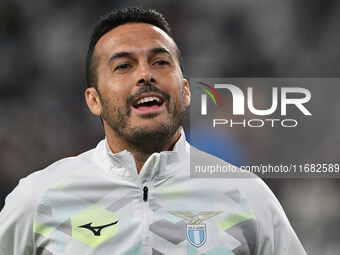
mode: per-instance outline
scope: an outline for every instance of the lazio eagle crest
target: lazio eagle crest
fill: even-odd
[[[207,225],[202,222],[217,215],[223,212],[221,211],[216,211],[218,212],[210,211],[204,211],[197,214],[196,215],[189,211],[170,211],[168,212],[178,217],[186,220],[189,221],[189,224],[186,224],[186,235],[188,242],[197,248],[203,245],[205,242],[207,238],[206,226]]]

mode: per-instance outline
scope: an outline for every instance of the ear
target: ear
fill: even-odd
[[[91,88],[87,88],[85,92],[85,96],[86,102],[91,112],[96,115],[100,116],[102,113],[102,107],[99,96],[97,90],[93,87],[89,87]]]
[[[189,82],[185,79],[183,79],[184,85],[184,94],[185,104],[187,108],[190,104],[191,98],[190,89]]]

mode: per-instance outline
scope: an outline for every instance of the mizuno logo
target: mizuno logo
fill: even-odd
[[[78,227],[81,228],[85,228],[91,231],[92,231],[95,236],[100,236],[101,230],[107,227],[114,225],[118,223],[118,221],[105,225],[99,226],[91,226],[93,222],[80,226]]]

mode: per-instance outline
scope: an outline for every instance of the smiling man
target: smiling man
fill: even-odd
[[[190,101],[190,95],[188,82],[183,77],[179,62],[179,52],[175,43],[169,35],[159,27],[145,23],[127,23],[119,26],[103,35],[98,41],[90,58],[89,62],[96,62],[96,64],[89,63],[92,75],[96,75],[96,79],[90,78],[89,87],[86,92],[86,98],[88,106],[93,113],[102,117],[107,140],[112,152],[119,152],[123,150],[129,150],[135,157],[138,173],[146,160],[152,153],[171,150],[173,146],[180,136],[180,126],[183,120],[184,112]],[[169,30],[165,24],[163,29]]]
[[[14,191],[7,197],[5,206],[0,215],[0,253],[8,255],[101,254],[211,254],[257,254],[261,255],[278,254],[297,255],[305,253],[276,198],[261,180],[248,175],[243,178],[217,179],[190,179],[190,159],[203,162],[228,164],[219,159],[190,147],[181,128],[185,110],[190,104],[189,84],[183,76],[183,68],[180,51],[171,36],[169,27],[162,15],[155,11],[136,8],[129,8],[116,11],[102,18],[96,26],[92,36],[87,59],[87,75],[88,87],[85,94],[87,104],[92,113],[101,117],[104,127],[106,138],[94,149],[75,157],[63,159],[42,170],[22,179]]]

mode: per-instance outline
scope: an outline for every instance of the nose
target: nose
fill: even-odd
[[[137,81],[137,85],[140,86],[145,84],[148,83],[154,84],[156,82],[154,76],[150,67],[149,63],[145,62],[143,62],[142,64],[141,62],[139,69],[140,69],[138,75]]]

